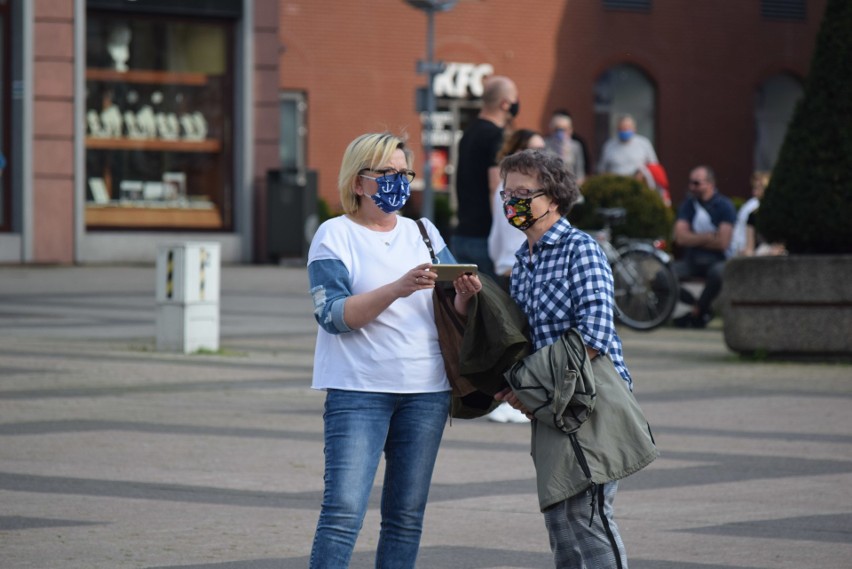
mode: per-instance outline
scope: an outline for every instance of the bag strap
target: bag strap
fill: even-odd
[[[429,251],[431,260],[432,259],[433,263],[437,262],[437,258],[431,243],[431,239],[429,237],[425,227],[421,219],[417,219],[416,223],[422,236],[422,238]]]
[[[450,320],[453,326],[463,335],[465,326],[456,312],[449,294],[440,286],[436,285],[434,290],[441,307]],[[417,219],[416,221],[424,242],[429,251],[432,262],[437,264],[438,260],[425,227],[421,219]]]

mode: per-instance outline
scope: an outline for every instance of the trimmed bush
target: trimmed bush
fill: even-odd
[[[812,60],[802,100],[797,105],[757,217],[757,229],[771,242],[783,242],[791,253],[817,254],[852,253],[852,225],[849,218],[852,211],[852,73],[852,3],[848,0],[828,0]]]
[[[603,220],[596,212],[596,208],[606,208],[621,207],[626,209],[626,221],[612,228],[613,239],[619,236],[653,239],[662,238],[668,239],[671,234],[674,217],[673,211],[664,204],[658,193],[634,178],[614,175],[601,175],[588,178],[582,188],[584,203],[576,205],[568,215],[569,221],[578,228],[586,230],[598,229],[603,226]]]
[[[318,220],[320,224],[325,221],[333,217],[336,217],[340,213],[333,212],[331,208],[326,200],[322,198],[317,198],[317,206]]]
[[[452,233],[451,223],[453,215],[449,194],[445,192],[436,192],[434,195],[433,209],[434,207],[434,223],[441,233],[445,240],[449,240]]]

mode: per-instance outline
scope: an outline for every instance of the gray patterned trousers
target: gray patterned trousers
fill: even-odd
[[[612,482],[596,486],[585,492],[563,501],[545,510],[544,516],[556,569],[628,569],[627,559],[624,546],[613,518],[613,502],[617,489],[618,482]]]

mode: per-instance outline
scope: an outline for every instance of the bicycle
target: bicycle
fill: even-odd
[[[660,326],[669,320],[677,305],[679,293],[679,283],[672,266],[670,256],[660,249],[661,242],[650,242],[646,240],[623,238],[613,245],[611,227],[625,219],[627,211],[623,208],[599,208],[595,211],[604,219],[604,228],[589,232],[597,241],[606,255],[612,270],[614,286],[615,315],[618,321],[635,330],[648,331]]]

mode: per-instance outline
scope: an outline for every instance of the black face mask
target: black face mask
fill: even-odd
[[[517,116],[518,115],[520,106],[519,101],[517,101],[513,103],[512,102],[508,111],[511,117],[513,118]]]

